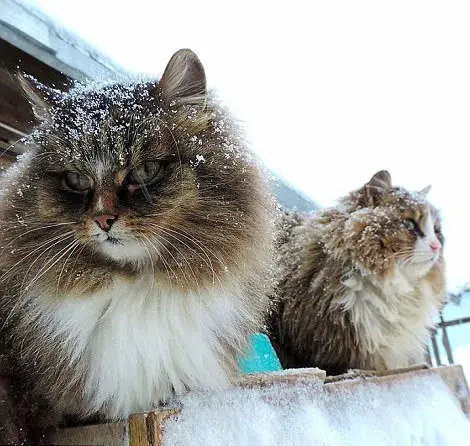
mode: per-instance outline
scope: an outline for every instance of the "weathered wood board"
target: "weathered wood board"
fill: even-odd
[[[395,383],[405,381],[411,378],[420,377],[440,376],[449,388],[449,392],[457,399],[465,415],[470,419],[470,395],[468,386],[461,366],[450,366],[434,368],[428,368],[424,366],[419,366],[413,368],[382,372],[375,372],[355,370],[344,375],[333,377],[326,377],[324,372],[318,369],[302,369],[265,374],[247,375],[241,378],[235,385],[246,388],[264,388],[281,383],[289,385],[294,385],[309,382],[316,382],[331,391],[342,388],[360,386],[367,382],[373,382],[386,388]],[[118,445],[141,446],[162,446],[165,421],[170,417],[178,416],[178,409],[166,409],[145,413],[132,415],[127,422],[113,423],[64,429],[57,431],[45,440],[43,444],[75,446],[82,445]]]

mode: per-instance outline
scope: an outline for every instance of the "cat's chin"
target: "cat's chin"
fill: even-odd
[[[105,240],[96,243],[96,249],[106,257],[119,262],[140,262],[145,260],[149,255],[148,251],[136,241],[123,241],[116,238],[110,237]]]

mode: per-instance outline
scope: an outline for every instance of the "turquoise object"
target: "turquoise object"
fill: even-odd
[[[239,358],[238,362],[240,370],[243,374],[270,372],[282,370],[282,367],[278,358],[267,335],[260,333],[255,333],[250,336],[250,341],[245,355]]]

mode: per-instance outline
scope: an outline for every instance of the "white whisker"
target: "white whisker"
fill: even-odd
[[[0,281],[4,279],[14,268],[22,263],[29,257],[46,246],[50,243],[58,240],[58,242],[47,248],[45,252],[54,246],[67,238],[71,237],[73,235],[73,231],[69,231],[53,238],[45,242],[35,249],[27,254],[18,261],[11,267],[0,277]],[[38,260],[39,256],[33,263],[34,264]]]
[[[13,242],[22,237],[30,233],[51,228],[53,228],[66,225],[74,224],[74,222],[67,222],[65,223],[59,223],[51,225],[44,226],[39,228],[35,228],[24,232],[10,241],[5,247],[4,249],[10,246]]]
[[[57,293],[59,296],[59,293],[60,281],[65,268],[68,261],[74,252],[77,247],[80,246],[80,242],[76,241],[75,240],[75,245],[73,245],[73,249],[71,250],[69,255],[66,258],[63,265],[58,278],[57,283]]]

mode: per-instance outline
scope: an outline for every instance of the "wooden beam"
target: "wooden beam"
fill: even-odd
[[[129,417],[129,431],[130,435],[129,440],[129,446],[149,446],[148,435],[147,420],[148,414],[134,414]]]
[[[410,379],[432,377],[440,377],[448,387],[450,392],[460,404],[464,414],[470,419],[470,396],[468,386],[461,366],[450,366],[434,368],[429,368],[425,366],[417,366],[411,368],[378,373],[373,371],[355,370],[341,376],[325,378],[325,373],[318,369],[303,369],[265,374],[247,375],[238,381],[237,386],[245,388],[261,387],[263,388],[280,384],[285,385],[303,384],[315,382],[324,387],[326,392],[335,392],[342,389],[347,389],[353,392],[355,388],[359,388],[368,382],[372,382],[386,389],[400,382],[405,382]],[[178,416],[180,410],[173,408],[132,415],[127,422],[106,424],[59,430],[45,440],[45,444],[75,446],[87,444],[106,444],[136,446],[163,446],[165,424],[168,419]]]
[[[83,426],[59,430],[54,432],[40,443],[46,445],[77,446],[82,445],[92,446],[99,445],[127,445],[129,440],[129,428],[127,422],[120,422],[116,423],[109,423],[98,425]]]

